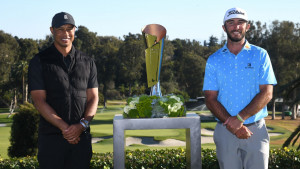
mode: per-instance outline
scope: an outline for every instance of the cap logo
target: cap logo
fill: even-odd
[[[229,11],[227,17],[233,14],[239,14],[244,15],[246,14],[242,12],[237,10],[232,10],[234,11]]]
[[[67,15],[64,15],[64,19],[68,19]]]

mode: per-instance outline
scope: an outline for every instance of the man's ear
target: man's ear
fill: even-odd
[[[250,24],[248,23],[247,23],[246,29],[246,33],[250,28]]]
[[[53,27],[50,27],[50,30],[52,34],[54,34],[54,30]]]

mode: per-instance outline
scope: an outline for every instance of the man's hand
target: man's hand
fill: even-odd
[[[250,138],[253,134],[246,126],[242,126],[235,134],[237,138],[238,137],[240,139],[246,139]]]
[[[236,116],[231,116],[233,117],[229,117],[224,123],[225,126],[226,124],[226,127],[231,133],[235,134],[243,125],[243,124],[239,119],[238,120]]]
[[[79,122],[78,124],[74,124],[69,126],[67,129],[63,130],[62,135],[63,133],[64,138],[71,144],[77,144],[80,140],[80,136],[83,131],[83,127]]]

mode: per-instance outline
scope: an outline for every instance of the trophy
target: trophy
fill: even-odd
[[[148,87],[151,87],[151,95],[162,96],[162,95],[160,87],[160,81],[159,81],[161,69],[163,53],[164,40],[166,35],[166,30],[162,25],[156,24],[148,24],[150,25],[146,25],[142,30],[142,33],[144,38],[145,46],[146,46],[145,53],[146,66],[147,80]]]

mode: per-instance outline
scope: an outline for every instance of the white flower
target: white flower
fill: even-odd
[[[180,98],[174,95],[170,96],[170,98],[172,98],[179,102],[181,101]]]
[[[176,113],[181,107],[182,105],[182,102],[180,103],[175,103],[173,106],[175,110]]]
[[[168,110],[171,112],[176,112],[181,108],[182,104],[180,103],[175,103],[173,106],[169,105],[168,106]]]
[[[126,106],[124,107],[124,111],[127,115],[128,114],[130,110],[135,109],[136,109],[136,104],[139,103],[139,97],[134,97],[136,98],[132,98],[131,102]]]
[[[130,107],[134,109],[136,108],[136,104],[139,103],[139,97],[134,97],[136,98],[133,98],[129,104]]]
[[[127,115],[129,112],[129,111],[133,108],[129,106],[125,106],[124,109],[124,111]]]
[[[134,100],[130,102],[129,105],[130,107],[135,108],[137,103],[138,103],[138,101],[134,101]]]

